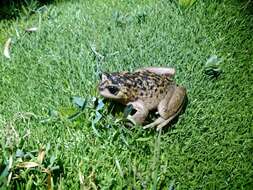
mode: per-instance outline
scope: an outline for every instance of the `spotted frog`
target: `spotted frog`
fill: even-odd
[[[146,118],[151,110],[157,110],[160,116],[153,122],[143,127],[146,128],[156,127],[158,131],[168,124],[169,124],[172,119],[179,115],[183,107],[187,97],[185,88],[176,84],[172,79],[175,74],[175,68],[151,67],[140,69],[134,72],[125,72],[103,73],[101,75],[101,80],[99,84],[99,91],[102,96],[108,99],[119,102],[124,105],[132,105],[134,110],[137,111],[133,115],[129,115],[128,118],[138,124],[143,124]]]

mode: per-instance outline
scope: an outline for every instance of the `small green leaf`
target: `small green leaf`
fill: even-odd
[[[102,115],[97,111],[96,110],[96,115],[94,120],[93,121],[95,125],[102,117]]]
[[[205,65],[204,71],[206,75],[207,75],[211,76],[216,77],[220,75],[222,71],[220,67],[220,64],[222,61],[223,60],[217,57],[219,56],[213,55],[209,57]]]
[[[92,120],[92,128],[95,134],[99,137],[101,137],[101,136],[97,130],[95,126],[94,120],[93,122]]]
[[[56,110],[50,109],[49,110],[48,115],[51,117],[57,117],[59,114]]]
[[[16,152],[16,157],[20,158],[24,157],[24,152],[21,150],[19,148]]]
[[[101,110],[104,106],[103,100],[101,99],[99,99],[98,102],[98,104],[96,108],[97,111]]]
[[[130,104],[126,106],[124,110],[124,114],[123,118],[127,118],[127,116],[131,113],[133,109],[133,105],[131,104]]]
[[[72,101],[74,105],[77,105],[82,111],[86,106],[87,102],[86,99],[80,98],[82,97],[75,96],[73,98],[72,96]]]
[[[206,67],[210,67],[217,66],[221,63],[222,59],[218,58],[218,56],[216,55],[211,55],[208,59],[206,63]]]

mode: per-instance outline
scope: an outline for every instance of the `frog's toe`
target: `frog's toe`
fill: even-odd
[[[128,115],[127,118],[128,122],[129,121],[134,125],[138,124],[137,123],[133,117],[134,116]]]
[[[143,126],[143,129],[153,128],[157,125],[155,125],[153,123]]]
[[[160,123],[161,124],[157,125],[157,131],[158,131],[170,123],[177,115],[178,114],[174,114],[174,115]],[[181,111],[180,109],[179,111]]]
[[[165,119],[161,117],[160,117],[153,122],[149,124],[144,126],[143,129],[152,128],[153,128],[162,123],[166,120]]]

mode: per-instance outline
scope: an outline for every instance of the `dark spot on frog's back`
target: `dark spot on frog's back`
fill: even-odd
[[[142,85],[142,80],[139,78],[138,77],[136,81],[138,85]]]
[[[157,84],[161,79],[157,76],[154,76],[153,79]]]
[[[146,87],[144,86],[143,86],[140,88],[144,91],[146,91]]]
[[[133,83],[132,85],[130,81],[126,81],[128,82],[125,84],[128,89],[131,89],[133,85]]]
[[[143,80],[148,81],[149,79],[149,77],[145,75],[142,75]]]
[[[135,81],[133,81],[132,85],[135,89],[137,86],[137,82]]]
[[[154,86],[152,83],[149,87],[150,90],[153,90]]]

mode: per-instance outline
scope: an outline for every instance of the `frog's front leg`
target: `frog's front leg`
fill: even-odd
[[[136,110],[136,112],[132,115],[128,115],[127,118],[128,119],[131,121],[132,121],[136,124],[143,124],[149,112],[145,107],[144,103],[143,102],[143,101],[138,100],[134,102],[130,102],[126,105],[132,105],[134,110]]]

